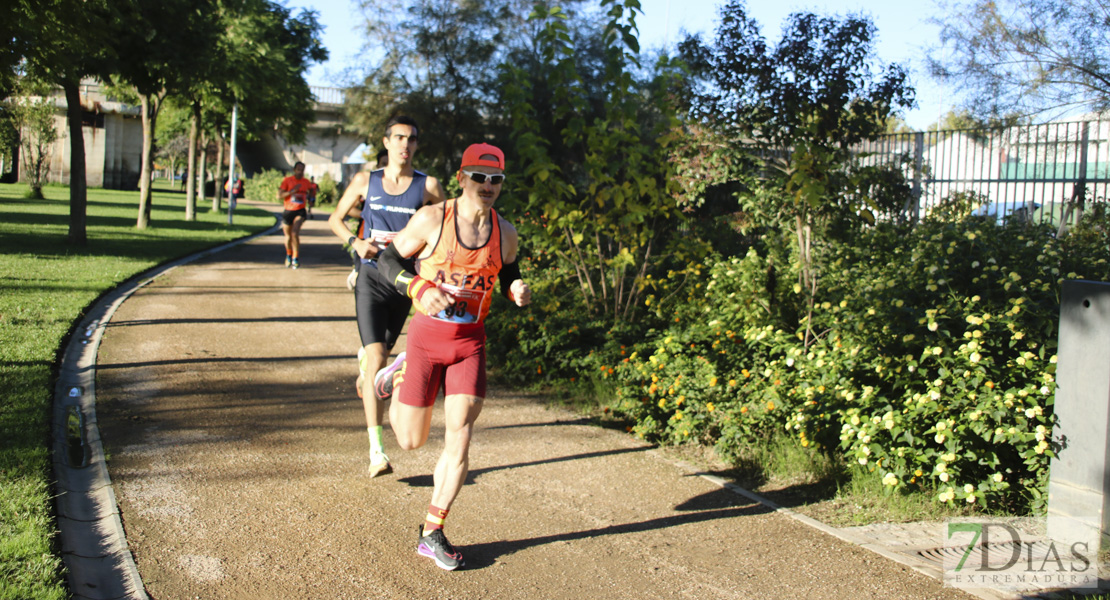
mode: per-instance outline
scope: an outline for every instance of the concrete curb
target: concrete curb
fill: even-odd
[[[158,277],[178,267],[247,242],[256,238],[272,234],[280,229],[279,219],[275,218],[275,225],[266,230],[156,267],[131,278],[95,302],[69,339],[62,357],[55,389],[52,422],[52,459],[56,482],[56,503],[62,560],[66,565],[68,583],[73,598],[93,600],[149,599],[127,543],[106,463],[96,418],[95,403],[96,360],[100,341],[108,323],[123,301]]]

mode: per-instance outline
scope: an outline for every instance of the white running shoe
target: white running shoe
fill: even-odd
[[[368,470],[369,475],[372,479],[377,476],[392,473],[392,467],[388,457],[384,452],[371,450],[370,455],[370,464]]]

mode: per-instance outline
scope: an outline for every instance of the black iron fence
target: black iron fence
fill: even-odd
[[[1053,123],[988,130],[955,130],[885,135],[857,147],[858,155],[866,165],[901,165],[913,185],[913,199],[906,207],[907,216],[916,219],[928,214],[946,202],[959,197],[972,202],[974,213],[1004,219],[1023,219],[1056,225],[1073,224],[1092,203],[1105,203],[1110,189],[1110,121],[1093,120]]]

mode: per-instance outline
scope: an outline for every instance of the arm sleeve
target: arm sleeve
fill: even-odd
[[[419,279],[418,275],[406,269],[404,263],[405,260],[391,243],[378,257],[378,267],[380,272],[385,276],[386,280],[394,284],[397,289],[403,294],[408,296],[410,284],[416,279]]]
[[[513,280],[521,279],[521,275],[519,267],[518,260],[514,262],[502,265],[499,275],[499,281],[502,294],[507,298],[513,300],[510,289]]]

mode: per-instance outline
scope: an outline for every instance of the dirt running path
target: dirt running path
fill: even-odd
[[[356,332],[352,294],[343,286],[349,263],[320,216],[306,224],[301,270],[282,268],[281,235],[269,236],[173,271],[135,294],[116,312],[100,347],[97,388],[99,420],[127,536],[148,593],[155,599],[456,599],[835,598],[968,598],[912,570],[819,532],[682,471],[624,434],[583,425],[573,414],[546,408],[533,398],[505,390],[492,393],[478,422],[468,480],[448,520],[447,533],[466,555],[467,569],[448,574],[415,553],[415,536],[431,494],[431,471],[443,441],[439,412],[427,447],[406,453],[398,449],[387,429],[387,447],[397,472],[372,481],[366,477],[367,438],[361,406],[354,393]]]

